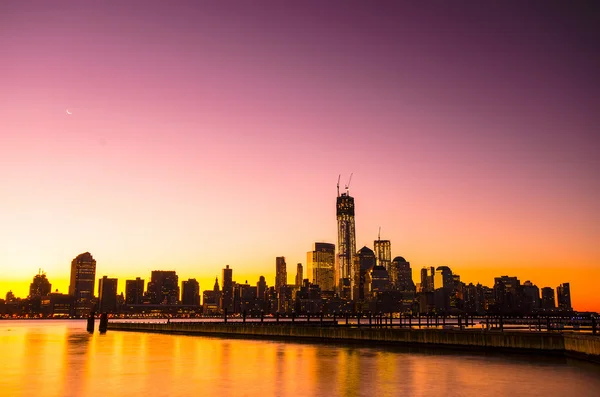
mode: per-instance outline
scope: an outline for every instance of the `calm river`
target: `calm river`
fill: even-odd
[[[84,396],[88,397],[127,396],[404,396],[595,396],[600,396],[600,366],[572,360],[535,356],[464,353],[460,354],[443,351],[410,351],[397,349],[323,344],[163,335],[110,331],[104,335],[85,332],[85,321],[12,321],[0,320],[0,396]]]

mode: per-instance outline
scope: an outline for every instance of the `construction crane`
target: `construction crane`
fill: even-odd
[[[353,174],[352,172],[351,174],[348,182],[345,186],[346,194],[349,195],[349,188]]]

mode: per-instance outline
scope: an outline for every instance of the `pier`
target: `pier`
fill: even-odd
[[[423,329],[361,326],[357,324],[345,325],[333,322],[321,323],[317,320],[297,322],[178,322],[110,322],[108,330],[147,332],[188,335],[297,340],[327,342],[348,342],[369,344],[462,349],[469,350],[526,352],[567,356],[600,363],[600,336],[570,332],[488,330],[476,328],[467,329],[421,328]]]

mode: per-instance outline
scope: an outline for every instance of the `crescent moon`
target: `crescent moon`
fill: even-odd
[[[73,112],[71,112],[67,109],[66,108],[66,113],[69,115],[73,114],[71,113]]]

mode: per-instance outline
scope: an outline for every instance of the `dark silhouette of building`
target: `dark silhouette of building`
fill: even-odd
[[[174,305],[178,303],[179,299],[180,290],[178,281],[178,277],[175,271],[162,271],[156,270],[151,272],[151,280],[148,284],[147,290],[150,304],[161,305]]]
[[[134,280],[126,280],[125,299],[127,304],[142,304],[144,295],[144,280],[138,277]]]
[[[354,198],[349,195],[349,188],[350,180],[346,188],[346,192],[340,195],[339,190],[339,181],[338,179],[336,207],[338,234],[338,258],[339,274],[340,278],[339,283],[339,292],[341,297],[345,299],[354,299],[353,295],[359,288],[355,284],[359,278],[358,271],[354,265],[354,256],[356,252],[355,227],[355,209]]]
[[[480,284],[475,285],[471,283],[465,286],[463,294],[463,309],[465,313],[472,314],[485,314],[486,310],[485,305],[485,294],[483,286]]]
[[[233,301],[233,297],[234,289],[233,284],[232,269],[226,264],[226,268],[222,269],[222,274],[223,286],[222,290],[220,307],[221,311],[229,313],[233,313],[234,308]]]
[[[322,243],[318,242],[314,244],[314,251],[309,251],[307,254],[307,279],[313,284],[318,285],[321,291],[335,291],[335,245],[330,243]]]
[[[381,293],[387,291],[391,289],[390,287],[389,274],[385,267],[377,265],[372,268],[371,273],[371,294],[377,293]]]
[[[557,293],[558,309],[563,310],[570,311],[572,310],[570,292],[570,283],[563,283],[557,287],[556,291]]]
[[[394,258],[390,267],[390,281],[395,289],[400,291],[407,292],[415,292],[416,288],[412,277],[412,270],[409,262],[402,257],[398,256]]]
[[[287,285],[287,274],[285,257],[281,256],[283,257],[276,257],[276,271],[275,286],[278,291],[282,287],[286,285]]]
[[[522,314],[522,304],[521,287],[520,280],[516,277],[502,276],[495,278],[494,291],[494,295],[496,308],[496,312],[508,314]]]
[[[298,263],[297,266],[297,270],[296,274],[295,283],[296,287],[299,288],[302,286],[303,276],[303,267],[301,263]]]
[[[190,279],[182,282],[182,295],[181,300],[183,305],[194,306],[200,306],[200,288],[199,284],[196,279]]]
[[[541,308],[540,295],[540,291],[538,287],[531,282],[532,281],[526,280],[521,287],[523,302],[523,310],[525,314],[530,314],[535,312]]]
[[[354,259],[356,271],[354,272],[355,276],[354,284],[356,287],[354,294],[356,301],[364,301],[370,297],[371,287],[371,272],[376,264],[376,258],[374,253],[369,247],[363,246],[356,254]]]
[[[117,313],[117,292],[118,278],[108,278],[107,276],[103,276],[99,281],[98,298],[98,309],[100,313]]]
[[[541,305],[543,310],[548,311],[554,310],[556,308],[555,299],[554,289],[550,287],[544,287],[541,291]]]
[[[435,285],[435,267],[432,266],[428,268],[424,266],[421,270],[421,292],[433,292],[438,286]]]
[[[203,293],[203,302],[202,300],[203,308],[203,314],[215,314],[219,312],[219,308],[221,296],[220,287],[219,288],[218,278],[215,278],[215,283],[212,291],[210,290],[205,290]]]
[[[42,297],[46,296],[51,293],[51,285],[45,274],[41,270],[38,274],[34,276],[32,283],[30,285],[29,298],[38,297]]]
[[[266,298],[267,284],[264,276],[260,276],[258,281],[257,284],[257,299],[264,301],[266,300]]]
[[[75,257],[71,264],[69,295],[73,296],[74,300],[72,315],[79,317],[87,317],[91,313],[93,306],[96,269],[96,261],[88,251]]]

